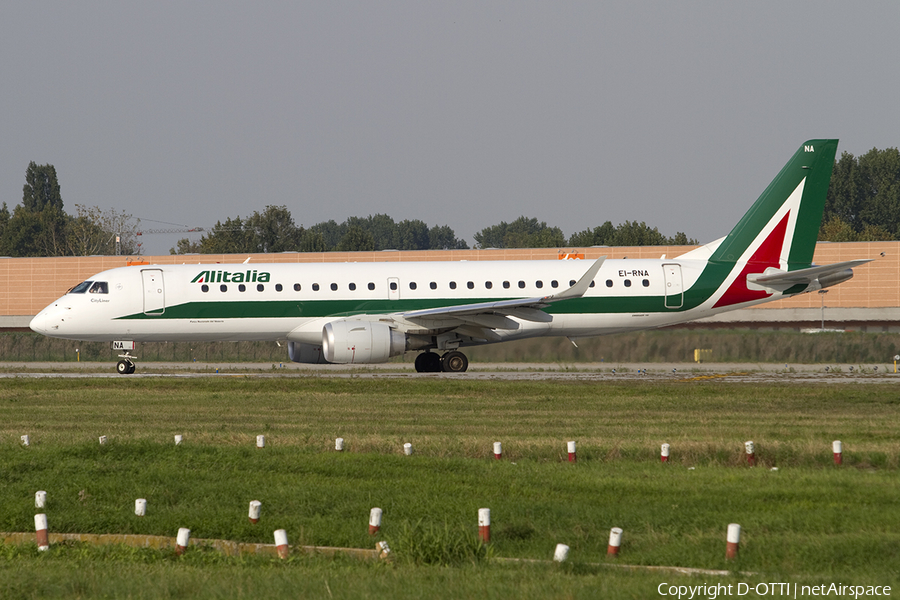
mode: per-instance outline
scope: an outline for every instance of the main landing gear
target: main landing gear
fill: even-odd
[[[423,352],[416,357],[415,362],[415,368],[417,372],[466,372],[468,365],[468,358],[461,352],[455,350],[446,353],[442,356],[430,351]]]
[[[122,359],[116,364],[116,369],[119,374],[132,374],[135,372],[136,368],[134,361],[134,357],[127,352],[126,354],[118,356]]]

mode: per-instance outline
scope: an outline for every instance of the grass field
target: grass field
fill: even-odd
[[[39,554],[34,546],[0,545],[0,598],[93,597],[171,598],[358,597],[656,597],[659,584],[790,582],[900,586],[900,511],[896,511],[900,487],[900,392],[891,385],[748,385],[717,382],[589,383],[439,380],[221,377],[201,379],[13,379],[0,382],[0,531],[32,531],[35,490],[47,490],[51,532],[174,534],[187,526],[195,537],[271,543],[273,529],[286,528],[291,543],[368,548],[375,544],[366,531],[370,507],[384,508],[382,534],[397,556],[394,564],[296,555],[287,561],[254,556],[228,557],[196,547],[180,558],[169,551],[65,544]],[[611,568],[614,563],[732,570],[733,575],[704,577]],[[724,560],[725,527],[732,521],[744,527],[739,560]],[[492,508],[492,543],[487,549],[476,543],[477,508]],[[550,559],[557,542],[572,547],[566,564],[501,562],[498,558]],[[609,529],[617,525],[625,530],[620,559],[605,557]],[[247,504],[254,498],[263,502],[263,520],[254,526],[247,519]],[[758,467],[746,467],[743,442],[756,441]],[[844,466],[833,466],[831,441],[844,441]],[[135,497],[148,499],[147,517],[133,516]],[[578,442],[578,462],[566,461],[566,441]],[[671,463],[659,463],[659,445],[671,443]],[[503,442],[504,460],[491,459],[493,441]],[[345,437],[345,453],[334,452],[334,437]],[[255,449],[256,435],[265,434],[268,447]],[[403,442],[413,443],[414,456],[402,455]],[[29,448],[18,443],[23,433],[32,436]],[[175,447],[172,435],[183,434],[185,443]]]

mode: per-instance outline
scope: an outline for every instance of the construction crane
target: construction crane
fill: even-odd
[[[143,229],[135,232],[135,236],[142,236],[146,234],[201,233],[208,230],[203,227],[192,227],[174,223],[138,218],[138,223],[145,221],[167,225],[173,225],[178,227],[168,228],[159,228]],[[116,234],[116,255],[120,255],[120,236]],[[139,246],[143,244],[139,243]]]

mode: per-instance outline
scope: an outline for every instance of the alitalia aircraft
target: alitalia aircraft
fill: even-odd
[[[852,268],[869,261],[857,260],[817,267],[811,263],[837,147],[838,140],[812,140],[805,142],[728,235],[675,258],[620,260],[477,261],[305,264],[135,265],[104,271],[79,284],[34,317],[29,327],[47,336],[77,340],[114,342],[114,347],[126,349],[116,367],[121,374],[134,373],[133,342],[270,340],[287,342],[289,359],[303,363],[379,363],[407,352],[419,352],[414,365],[418,372],[463,372],[469,364],[460,348],[538,336],[566,336],[570,339],[662,327],[825,288],[852,278]]]

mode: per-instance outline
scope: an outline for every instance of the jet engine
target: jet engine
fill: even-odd
[[[288,342],[288,352],[289,358],[292,362],[312,364],[327,364],[324,355],[323,350],[321,345],[308,344],[297,342]]]
[[[366,364],[385,362],[391,357],[403,354],[406,349],[406,335],[391,328],[386,323],[358,320],[340,320],[327,323],[323,328],[322,347],[326,362],[343,364],[354,363]]]

